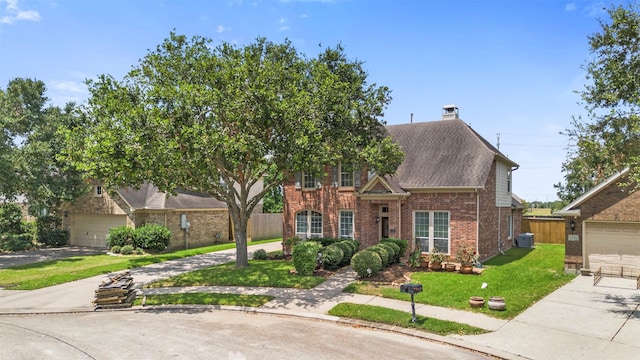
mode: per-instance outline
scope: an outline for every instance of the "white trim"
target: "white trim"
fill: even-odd
[[[447,249],[438,249],[438,250],[447,254],[450,254],[451,246],[451,211],[447,210],[412,210],[412,231],[411,238],[415,247],[416,239],[416,213],[429,213],[429,226],[427,239],[429,243],[429,251],[432,251],[434,248],[436,239],[434,233],[435,225],[434,227],[435,217],[435,213],[447,213]]]
[[[349,237],[345,237],[345,238],[354,239],[355,225],[355,211],[352,209],[340,209],[338,213],[338,238],[342,238],[344,236],[342,233],[343,228],[342,227],[342,217],[343,213],[350,213],[351,215],[351,226],[350,233]]]
[[[599,184],[595,186],[591,189],[560,210],[554,213],[563,216],[581,216],[580,209],[572,209],[579,205],[595,195],[603,189],[609,185],[616,182],[626,174],[629,170],[629,167],[623,170],[614,174]]]

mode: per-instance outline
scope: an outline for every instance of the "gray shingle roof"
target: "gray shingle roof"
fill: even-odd
[[[456,188],[481,187],[485,185],[493,162],[497,156],[512,167],[518,165],[510,160],[460,119],[386,126],[388,133],[401,147],[406,154],[404,161],[390,181],[405,189]]]
[[[149,183],[145,183],[138,189],[129,187],[117,189],[118,194],[134,209],[202,209],[227,208],[226,204],[208,195],[198,193],[183,191],[179,191],[176,196],[168,195],[164,192],[160,192],[157,187]]]

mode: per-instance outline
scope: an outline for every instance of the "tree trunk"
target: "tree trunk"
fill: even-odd
[[[248,217],[241,214],[233,214],[233,210],[231,215],[232,215],[234,230],[234,237],[236,245],[236,268],[243,268],[248,267],[247,233]]]

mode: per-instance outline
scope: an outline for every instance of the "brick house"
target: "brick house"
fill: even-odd
[[[613,175],[588,191],[556,213],[565,217],[565,272],[574,272],[582,268],[596,270],[601,267],[609,266],[624,266],[640,268],[640,191],[634,191],[635,184],[627,184],[627,169]]]
[[[459,118],[457,106],[450,105],[443,108],[443,119],[439,121],[386,126],[387,132],[402,148],[407,156],[393,176],[379,176],[353,166],[341,164],[325,167],[327,176],[319,178],[301,172],[284,183],[284,238],[298,236],[302,238],[319,237],[334,237],[355,238],[365,247],[377,243],[381,238],[392,237],[410,240],[412,250],[417,245],[426,253],[435,248],[452,255],[459,246],[471,246],[485,259],[511,247],[521,225],[522,205],[514,199],[511,193],[511,172],[519,167]]]
[[[210,196],[191,192],[181,191],[175,196],[165,194],[152,184],[146,183],[138,189],[130,188],[122,188],[109,192],[99,183],[95,183],[90,193],[63,207],[63,227],[70,232],[70,245],[97,247],[106,247],[106,239],[110,228],[120,226],[138,227],[151,222],[166,226],[173,234],[169,249],[189,248],[210,245],[214,243],[230,241],[232,232],[229,212],[226,204]],[[184,227],[188,221],[189,225],[188,233]]]

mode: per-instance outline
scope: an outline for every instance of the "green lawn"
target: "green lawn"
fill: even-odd
[[[300,288],[307,289],[312,288],[326,280],[322,277],[316,276],[304,276],[291,274],[290,270],[294,268],[292,261],[278,260],[251,260],[249,268],[237,269],[234,263],[228,263],[178,275],[174,277],[147,284],[146,287],[174,287],[197,286],[242,286],[265,287]]]
[[[415,324],[411,320],[411,314],[406,312],[377,306],[366,305],[347,303],[340,303],[329,311],[329,315],[351,318],[373,322],[387,324],[407,328],[411,328],[441,335],[459,334],[460,335],[472,335],[486,333],[489,331],[468,325],[454,322],[424,317],[417,314]]]
[[[418,272],[413,274],[411,281],[422,284],[424,291],[414,296],[415,302],[437,306],[481,312],[500,318],[511,318],[517,315],[537,301],[576,277],[564,273],[564,245],[538,244],[535,249],[521,248],[514,248],[501,255],[495,257],[484,264],[484,272],[480,275],[467,275],[444,272]],[[407,301],[408,295],[400,292],[398,287],[384,286],[378,287],[372,286],[366,282],[358,282],[348,286],[347,291],[368,294],[374,294]],[[487,301],[490,296],[503,296],[507,305],[505,312],[493,311],[486,306],[480,309],[471,309],[468,303],[470,296],[483,296]],[[482,283],[487,283],[487,287],[482,289]]]
[[[45,261],[6,269],[0,269],[0,287],[13,290],[32,290],[60,284],[107,273],[125,270],[170,260],[234,248],[236,243],[225,243],[211,246],[177,251],[164,254],[136,256],[122,256],[100,255],[71,257],[58,260]],[[251,242],[250,245],[260,244],[277,241],[281,241],[281,238],[261,241]]]

